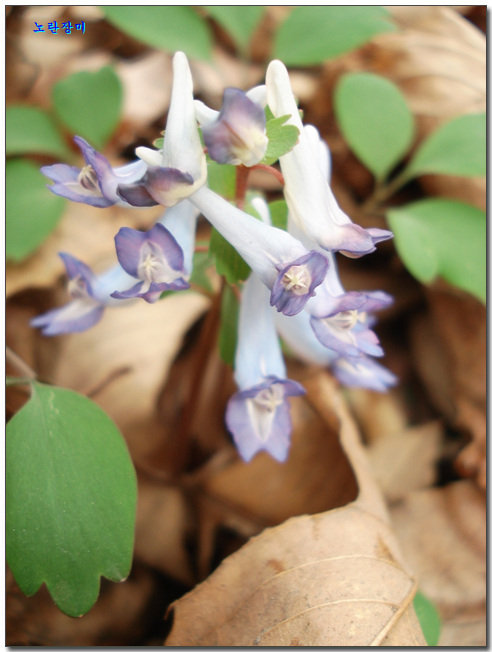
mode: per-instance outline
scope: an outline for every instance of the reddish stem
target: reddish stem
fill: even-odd
[[[270,173],[271,174],[283,185],[285,185],[285,181],[283,176],[281,172],[272,166],[265,165],[260,163],[255,165],[250,168],[252,170],[256,169],[263,170]]]

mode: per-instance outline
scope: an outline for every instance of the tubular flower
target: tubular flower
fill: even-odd
[[[268,305],[268,290],[256,275],[252,274],[245,283],[243,291],[239,317],[238,340],[235,362],[235,377],[239,390],[228,402],[225,419],[241,457],[247,462],[259,451],[264,450],[281,463],[287,459],[290,443],[291,428],[290,407],[287,398],[305,393],[304,388],[298,383],[286,378],[286,372],[273,320],[274,314]]]
[[[121,167],[113,168],[105,157],[94,149],[81,137],[75,135],[74,140],[83,154],[86,164],[81,170],[75,167],[64,164],[58,164],[42,167],[41,172],[55,183],[48,187],[53,193],[79,203],[85,203],[97,207],[107,207],[116,203],[123,203],[117,192],[118,183],[134,183],[141,179],[145,174],[147,167],[143,161],[138,160]]]
[[[201,102],[195,100],[195,108],[197,117],[202,127],[203,138],[210,157],[221,164],[243,165],[250,167],[260,162],[264,157],[268,144],[268,139],[266,135],[266,119],[263,107],[252,100],[247,93],[235,88],[228,88],[224,91],[222,107],[220,113],[212,111]]]
[[[293,315],[301,310],[309,299],[314,296],[316,287],[320,285],[326,274],[328,262],[322,253],[307,250],[301,243],[288,233],[264,223],[236,208],[204,186],[189,199],[210,222],[231,244],[271,291],[270,303],[286,315]]]
[[[374,251],[377,243],[392,237],[391,231],[374,228],[365,229],[353,223],[338,205],[326,177],[320,168],[316,153],[301,121],[291,86],[287,70],[281,62],[276,60],[270,63],[266,76],[266,84],[268,103],[275,117],[290,114],[289,123],[297,127],[300,133],[297,145],[288,153],[280,157],[280,164],[285,181],[284,191],[289,210],[296,225],[322,248],[329,251],[338,251],[350,257],[358,257]]]
[[[275,324],[278,332],[297,358],[307,363],[329,368],[341,383],[349,387],[360,387],[384,393],[398,382],[396,376],[382,365],[367,356],[354,357],[341,355],[335,351],[324,346],[316,337],[309,323],[309,314],[304,311],[290,318],[276,312],[275,317]]]
[[[41,328],[44,335],[52,336],[85,331],[97,323],[102,317],[106,306],[123,305],[110,296],[115,286],[129,286],[134,283],[134,279],[128,275],[121,266],[117,265],[102,275],[96,276],[88,266],[67,253],[60,253],[68,276],[68,291],[72,301],[63,307],[49,311],[31,320],[31,325],[36,328]]]
[[[191,195],[206,182],[207,175],[206,160],[199,137],[193,97],[193,84],[188,62],[186,56],[181,52],[176,52],[173,61],[174,79],[170,106],[167,121],[162,152],[143,147],[136,148],[136,153],[147,165],[146,174],[136,183],[120,184],[117,191],[120,197],[133,206],[143,206],[159,204],[170,206]]]
[[[116,251],[119,263],[130,276],[139,279],[138,283],[126,291],[115,291],[110,295],[116,299],[125,299],[139,297],[150,303],[156,302],[163,291],[188,289],[189,285],[185,279],[184,255],[182,249],[173,236],[162,224],[158,223],[145,233],[123,226],[115,237]]]

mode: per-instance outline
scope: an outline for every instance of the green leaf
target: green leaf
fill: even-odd
[[[178,5],[158,6],[142,5],[144,6],[106,6],[102,7],[107,19],[124,32],[150,46],[172,52],[183,50],[190,58],[205,59],[211,59],[212,36],[206,21],[195,12],[191,6]]]
[[[225,285],[221,300],[221,322],[219,336],[219,350],[222,360],[233,368],[234,363],[237,340],[238,319],[239,309],[239,301],[233,289],[229,285]]]
[[[6,258],[15,261],[21,261],[30,254],[46,239],[56,226],[63,213],[65,204],[64,199],[51,193],[46,187],[46,178],[42,175],[37,166],[26,160],[19,159],[6,162]]]
[[[41,109],[29,106],[11,106],[6,109],[6,140],[5,147],[7,156],[34,153],[41,153],[64,159],[70,158],[70,154],[54,121],[46,112]]]
[[[274,57],[282,60],[285,64],[298,66],[318,64],[347,52],[360,46],[378,34],[397,30],[396,26],[391,22],[389,13],[385,8],[377,6],[299,6],[292,11],[277,32],[274,48]]]
[[[287,230],[287,225],[288,209],[286,201],[282,199],[273,201],[269,205],[269,209],[272,222],[272,225],[283,230]]]
[[[85,138],[97,149],[101,149],[105,144],[116,128],[120,118],[123,98],[123,89],[118,76],[111,67],[107,66],[95,72],[83,71],[75,73],[61,80],[52,89],[52,99],[55,112],[60,119],[72,132]]]
[[[266,124],[266,132],[268,139],[268,146],[264,157],[261,162],[262,164],[271,165],[275,162],[282,156],[290,151],[297,143],[299,135],[299,131],[297,127],[293,125],[285,125],[284,123],[289,119],[289,115],[279,117],[269,120]]]
[[[439,638],[441,626],[441,623],[439,615],[433,603],[420,592],[417,592],[413,601],[413,605],[428,646],[437,646]]]
[[[244,280],[249,276],[250,270],[249,266],[226,239],[213,227],[210,242],[209,254],[214,257],[216,269],[218,274],[224,276],[229,284],[233,285],[238,283],[239,281]]]
[[[437,276],[441,276],[453,285],[469,292],[485,303],[486,299],[486,217],[484,212],[473,206],[457,201],[441,199],[426,199],[410,204],[389,210],[387,216],[390,226],[394,233],[396,249],[407,268],[417,279],[425,283],[433,281]]]
[[[213,289],[211,282],[207,274],[207,270],[211,267],[211,261],[208,252],[199,251],[194,253],[193,260],[193,268],[191,276],[189,280],[190,284],[199,288],[201,288],[207,292],[212,293]]]
[[[412,177],[424,174],[446,174],[470,177],[484,176],[486,172],[486,113],[464,115],[448,122],[437,129],[425,140],[415,154],[406,171]]]
[[[245,52],[249,43],[250,38],[259,22],[259,21],[265,10],[265,6],[243,5],[231,5],[229,6],[221,5],[219,6],[205,6],[206,12],[219,23],[233,38],[236,44],[241,51]]]
[[[402,158],[411,144],[414,134],[414,120],[404,97],[396,85],[384,78],[371,73],[352,73],[344,76],[336,87],[334,102],[336,117],[345,138],[356,155],[373,173],[378,180],[384,179],[389,172]]]
[[[65,614],[79,616],[87,612],[97,600],[101,575],[113,581],[122,581],[131,569],[136,503],[136,476],[125,442],[113,422],[95,403],[74,392],[33,382],[31,400],[8,422],[6,436],[6,547],[7,561],[21,590],[30,597],[45,583],[56,604]]]
[[[208,175],[207,179],[209,188],[226,199],[231,200],[235,198],[236,190],[236,165],[220,164],[210,160],[207,165]]]

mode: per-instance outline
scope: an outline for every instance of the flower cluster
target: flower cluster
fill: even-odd
[[[295,355],[308,362],[329,366],[342,384],[384,391],[396,382],[395,376],[372,358],[384,355],[373,329],[373,312],[388,306],[392,298],[382,291],[345,292],[337,273],[336,252],[354,258],[373,252],[378,243],[393,236],[389,231],[355,225],[339,206],[330,187],[330,152],[314,127],[302,124],[285,65],[275,60],[268,67],[265,84],[246,92],[226,88],[220,113],[194,100],[191,72],[185,54],[177,53],[173,59],[174,81],[162,150],[137,147],[137,160],[118,169],[80,137],[74,138],[86,162],[81,170],[60,163],[41,170],[54,183],[49,190],[68,199],[103,208],[111,205],[167,207],[162,217],[147,233],[124,227],[114,236],[118,265],[101,275],[95,275],[87,265],[66,253],[60,254],[66,268],[71,303],[32,319],[32,325],[51,335],[83,331],[101,320],[106,306],[125,305],[140,298],[153,304],[163,291],[188,289],[192,269],[197,218],[201,215],[234,247],[252,270],[242,288],[234,375],[239,391],[228,401],[225,422],[243,459],[247,461],[263,449],[280,462],[288,457],[291,429],[289,397],[305,393],[301,384],[287,378],[279,340],[279,334]],[[207,187],[207,155],[217,163],[241,166],[243,172],[262,162],[268,147],[265,111],[267,104],[275,119],[288,116],[288,123],[298,129],[298,143],[279,157],[288,212],[287,230],[273,227],[265,200],[258,196],[250,201],[261,219],[251,216]],[[201,126],[205,150],[197,126]]]

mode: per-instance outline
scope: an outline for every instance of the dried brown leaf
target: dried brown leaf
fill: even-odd
[[[155,304],[149,304],[140,300],[131,305],[107,310],[102,321],[89,331],[60,338],[60,347],[50,379],[55,384],[85,393],[89,392],[109,378],[115,378],[93,396],[94,400],[108,413],[127,436],[131,436],[130,449],[140,457],[149,455],[156,445],[152,430],[148,435],[146,429],[151,415],[155,413],[157,397],[171,365],[182,343],[185,332],[207,307],[209,300],[193,292],[175,294]]]
[[[321,416],[332,424],[334,412],[339,421],[341,444],[353,468],[359,487],[358,499],[343,507],[317,515],[292,518],[282,525],[265,531],[223,562],[213,574],[193,591],[173,604],[173,630],[165,643],[170,646],[216,646],[391,645],[425,645],[412,605],[416,584],[406,568],[393,535],[381,497],[374,482],[353,422],[332,380],[323,373],[305,381],[310,402]]]
[[[410,494],[401,504],[394,507],[391,512],[392,521],[406,559],[418,578],[421,591],[435,604],[443,621],[442,634],[438,644],[448,646],[482,646],[486,644],[486,502],[485,495],[469,481],[460,481],[441,488],[431,489]]]

